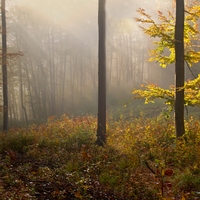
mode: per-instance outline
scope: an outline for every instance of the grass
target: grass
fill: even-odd
[[[0,138],[0,195],[2,199],[16,200],[21,199],[85,199],[114,199],[121,200],[125,199],[142,200],[157,200],[188,199],[199,199],[200,185],[200,131],[199,120],[191,117],[186,122],[186,135],[176,141],[173,121],[160,116],[151,119],[142,117],[132,118],[127,121],[123,117],[117,120],[108,119],[107,143],[104,148],[94,145],[96,138],[96,118],[90,116],[71,118],[64,116],[59,119],[49,118],[47,123],[39,126],[33,125],[26,129],[14,129],[9,131],[7,135],[1,133]]]

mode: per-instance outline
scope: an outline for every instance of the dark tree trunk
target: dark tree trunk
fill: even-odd
[[[184,77],[184,0],[176,0],[176,15],[175,34],[175,82],[176,86],[175,97],[175,118],[176,136],[178,137],[182,136],[185,132],[184,123]]]
[[[2,23],[2,67],[3,85],[3,130],[6,131],[8,130],[8,93],[7,76],[7,40],[6,23],[6,17],[5,4],[5,0],[3,0],[1,1],[1,5]]]
[[[98,75],[98,119],[97,138],[97,142],[96,140],[97,145],[102,146],[103,146],[106,141],[106,43],[106,25],[105,21],[106,21],[105,5],[106,1],[104,0],[99,0],[98,15],[99,35],[99,48],[98,61],[99,59],[98,68],[99,68]]]

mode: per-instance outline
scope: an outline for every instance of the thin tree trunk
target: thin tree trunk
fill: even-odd
[[[130,64],[130,80],[133,84],[133,58],[132,43],[132,36],[130,33],[129,42],[129,50]]]
[[[70,98],[71,102],[70,101],[71,112],[73,112],[74,108],[74,92],[75,88],[74,84],[75,86],[74,81],[74,70],[76,66],[75,67],[76,59],[73,61],[73,58],[71,54],[70,56],[70,88],[71,92],[70,96],[71,94]]]
[[[64,61],[63,68],[63,75],[62,79],[61,92],[61,108],[60,113],[63,114],[65,109],[65,92],[66,88],[65,90],[66,78],[66,72],[68,59],[66,58],[68,58],[67,53],[67,43],[65,48],[64,55],[64,59],[63,63]]]
[[[20,91],[21,105],[22,109],[23,109],[26,122],[26,123],[28,127],[28,118],[26,108],[24,105],[24,101],[23,97],[24,99],[23,89],[22,74],[22,69],[21,60],[19,60],[19,65],[20,79]]]
[[[106,141],[106,44],[105,46],[106,40],[106,25],[105,21],[106,21],[105,5],[106,1],[104,0],[99,0],[98,14],[99,14],[98,18],[99,28],[99,56],[99,61],[98,68],[99,66],[98,83],[99,83],[98,90],[98,119],[97,138],[97,142],[96,140],[97,145],[102,146],[103,146]]]
[[[142,53],[141,58],[141,63],[142,61],[141,66],[141,71],[140,80],[140,84],[144,83],[143,82],[144,76],[144,60],[145,62],[144,57],[144,46],[143,44],[141,55]]]
[[[185,132],[184,123],[184,77],[184,0],[176,0],[176,15],[175,34],[175,79],[176,77],[175,83],[176,87],[175,94],[175,118],[176,136],[178,137],[182,136]]]
[[[29,57],[30,61],[29,65],[30,67],[29,73],[31,74],[32,78],[31,77],[32,81],[33,94],[33,98],[35,98],[35,105],[33,105],[33,106],[35,110],[36,118],[40,118],[41,117],[40,114],[41,106],[40,104],[39,89],[38,89],[36,77],[37,77],[36,70],[36,68],[34,71],[34,64],[32,59],[30,55]]]
[[[32,93],[30,80],[29,75],[28,69],[26,66],[25,69],[27,79],[28,89],[30,101],[30,104],[33,117],[34,121],[36,118],[36,116],[33,102],[33,98]],[[28,64],[27,65],[28,67]]]
[[[109,64],[109,68],[108,72],[109,76],[107,79],[108,84],[107,82],[107,84],[110,85],[112,81],[112,74],[113,60],[113,47],[110,47],[110,55]]]
[[[1,5],[2,23],[2,67],[3,85],[3,130],[6,131],[8,130],[8,95],[7,74],[7,39],[6,22],[6,17],[5,4],[5,0],[3,0],[1,1]]]
[[[56,109],[56,102],[55,95],[56,97],[55,90],[55,66],[54,49],[54,34],[52,28],[49,28],[48,38],[49,44],[49,59],[50,75],[50,111],[51,115],[55,115]]]
[[[12,115],[13,117],[12,116],[12,121],[17,121],[18,119],[18,112],[16,99],[17,99],[15,92],[14,83],[12,80],[9,85],[9,89],[10,99],[11,105],[9,105],[9,106],[11,110]]]

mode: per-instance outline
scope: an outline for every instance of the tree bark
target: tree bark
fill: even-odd
[[[181,136],[185,133],[184,122],[184,72],[184,0],[176,0],[176,15],[175,34],[175,83],[176,87],[175,94],[175,120],[176,134],[177,138]]]
[[[106,21],[105,5],[106,1],[104,0],[99,0],[98,15],[99,35],[99,41],[98,64],[99,71],[98,72],[98,119],[97,138],[96,144],[100,146],[103,146],[106,141]]]
[[[6,22],[6,17],[5,4],[5,0],[3,0],[1,1],[1,5],[2,23],[2,67],[3,85],[3,130],[6,131],[8,130],[8,93],[7,76],[7,39]]]

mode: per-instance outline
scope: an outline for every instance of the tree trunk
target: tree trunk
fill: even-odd
[[[103,146],[106,141],[106,44],[105,46],[106,40],[106,25],[105,20],[106,22],[105,5],[106,1],[104,0],[99,0],[98,15],[99,35],[99,48],[98,57],[99,61],[98,66],[99,70],[98,75],[98,118],[97,139],[97,142],[96,140],[97,145],[102,146]]]
[[[27,79],[28,89],[30,101],[31,110],[32,112],[32,116],[34,120],[36,119],[35,108],[34,107],[34,103],[32,102],[34,102],[32,93],[31,84],[30,77],[29,76],[30,70],[29,72],[28,68],[29,67],[25,67],[25,70]],[[28,66],[28,64],[26,65]]]
[[[185,132],[184,123],[184,77],[184,0],[176,0],[176,15],[175,34],[175,83],[176,87],[175,96],[175,118],[176,136],[178,137],[182,136]]]
[[[29,125],[27,112],[26,108],[24,104],[24,97],[23,88],[22,73],[22,66],[21,59],[19,59],[19,66],[20,80],[20,92],[21,106],[24,112],[24,113],[25,118],[26,122],[27,127]]]
[[[1,5],[2,23],[2,67],[3,85],[3,130],[6,131],[8,130],[8,93],[7,76],[7,39],[6,22],[6,17],[5,4],[5,0],[3,0],[1,1]]]

